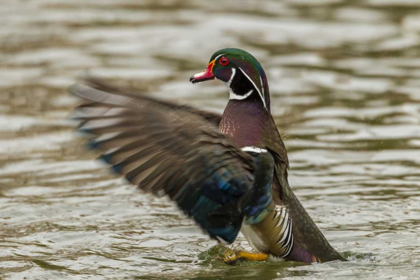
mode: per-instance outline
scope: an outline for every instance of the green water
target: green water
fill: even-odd
[[[344,1],[337,0],[239,1],[135,1],[30,0],[26,1],[4,1],[0,6],[0,279],[243,279],[248,276],[257,279],[417,279],[420,272],[420,0],[396,0]],[[79,76],[88,73],[164,98],[222,113],[228,97],[227,90],[222,83],[215,81],[193,86],[188,80],[191,75],[204,69],[212,52],[223,47],[238,47],[248,50],[258,58],[267,72],[271,91],[272,110],[289,152],[291,166],[290,183],[303,204],[334,247],[350,261],[310,265],[294,263],[244,263],[239,266],[228,266],[215,259],[223,250],[205,236],[168,201],[143,194],[113,175],[100,163],[94,161],[96,154],[85,151],[73,130],[75,124],[65,119],[78,101],[67,94],[65,89]],[[235,246],[250,248],[241,236]]]

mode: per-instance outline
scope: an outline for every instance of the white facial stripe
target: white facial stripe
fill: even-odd
[[[247,147],[243,147],[241,150],[246,152],[263,153],[267,153],[267,149],[264,149],[253,146],[245,146]]]
[[[219,55],[214,59],[216,64],[217,60],[217,59],[221,57],[222,56],[224,56],[224,54],[221,54]]]
[[[228,87],[230,88],[231,83],[236,73],[236,68],[231,68],[232,72],[231,76],[228,82],[227,83]]]
[[[241,71],[248,79],[253,85],[255,89],[259,94],[262,101],[265,109],[267,109],[264,97],[263,95],[255,84],[250,78],[244,71],[244,70],[239,67],[238,67]],[[261,80],[261,77],[260,78]]]

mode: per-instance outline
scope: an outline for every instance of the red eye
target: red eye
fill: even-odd
[[[228,65],[229,64],[229,60],[225,57],[221,57],[219,60],[219,63],[224,66]]]

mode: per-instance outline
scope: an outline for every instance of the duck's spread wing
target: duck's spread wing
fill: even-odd
[[[90,77],[83,82],[93,88],[99,89],[106,92],[110,92],[117,93],[124,96],[136,99],[140,98],[143,100],[147,100],[152,101],[157,104],[170,110],[180,110],[191,113],[191,114],[201,118],[217,126],[218,127],[221,120],[221,114],[198,109],[184,104],[180,104],[164,100],[156,99],[147,95],[139,93],[135,93],[126,89],[118,88],[102,80]]]
[[[70,92],[84,99],[86,102],[76,108],[74,118],[80,120],[79,129],[91,135],[87,145],[102,152],[101,158],[112,166],[113,170],[125,176],[128,181],[146,191],[160,196],[167,195],[189,216],[193,218],[212,238],[222,239],[228,242],[233,242],[241,227],[243,215],[238,208],[239,198],[252,188],[253,180],[252,171],[254,167],[250,156],[236,147],[218,131],[218,127],[211,121],[197,113],[189,107],[175,106],[141,95],[137,96],[116,91],[108,93],[109,88],[102,88],[96,84],[85,85],[77,84],[69,88]]]

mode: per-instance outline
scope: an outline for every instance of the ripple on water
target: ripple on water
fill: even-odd
[[[249,1],[170,1],[133,1],[34,0],[7,4],[0,9],[0,89],[0,247],[0,274],[9,279],[168,278],[172,279],[277,278],[415,279],[420,269],[419,231],[420,209],[420,117],[419,64],[420,24],[417,0],[372,0],[363,2],[335,0]],[[227,250],[209,239],[169,201],[144,194],[109,173],[103,165],[93,160],[97,155],[84,150],[81,139],[75,136],[72,122],[63,120],[78,101],[68,95],[65,89],[83,72],[113,80],[120,85],[130,85],[159,97],[187,103],[221,113],[226,103],[227,95],[225,86],[215,81],[194,86],[187,83],[190,76],[204,68],[210,56],[216,49],[236,46],[250,51],[262,62],[270,82],[272,111],[289,151],[291,166],[289,181],[303,204],[330,241],[350,261],[311,265],[288,262],[276,264],[245,263],[238,267],[226,266],[216,259]],[[241,235],[233,248],[251,249]]]

